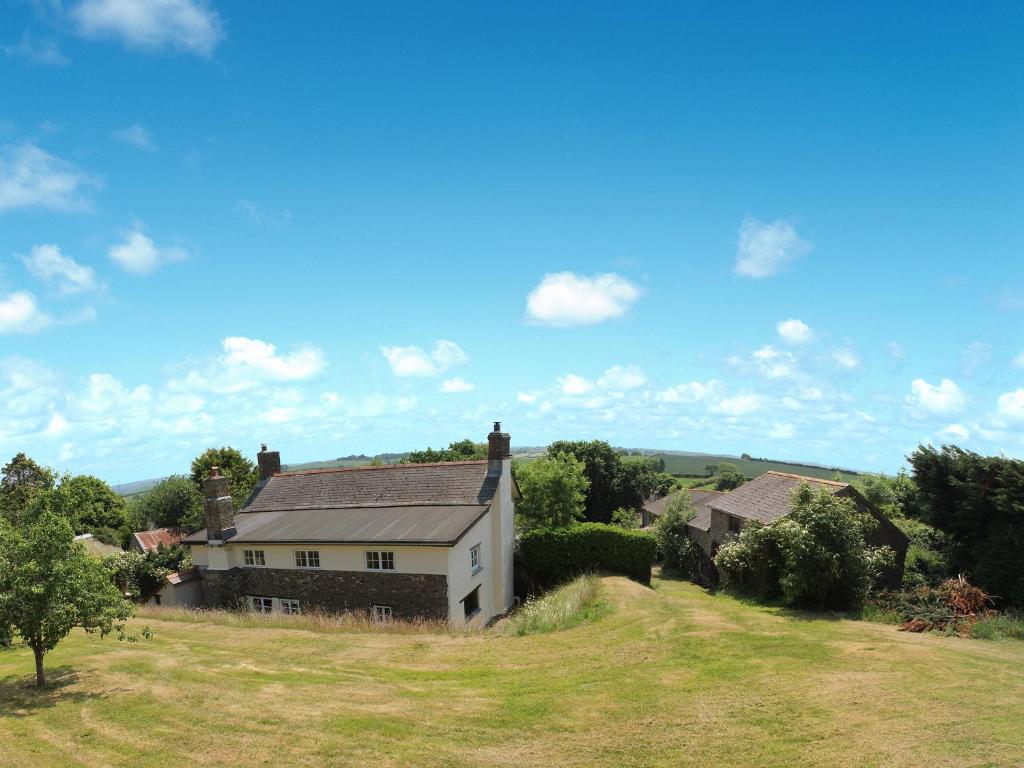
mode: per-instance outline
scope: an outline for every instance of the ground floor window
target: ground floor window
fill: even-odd
[[[273,608],[273,599],[268,597],[250,596],[250,603],[251,609],[255,612],[268,614],[272,612]]]
[[[298,600],[292,599],[280,599],[280,609],[283,614],[296,614],[300,613],[300,605]]]
[[[393,614],[391,606],[387,605],[374,604],[372,607],[372,616],[375,621],[383,623],[391,620]]]
[[[479,585],[463,599],[462,602],[464,606],[464,615],[467,620],[480,611],[479,598]]]

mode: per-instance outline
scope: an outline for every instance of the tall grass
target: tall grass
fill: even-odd
[[[1016,613],[1001,613],[980,618],[971,626],[970,633],[972,637],[986,640],[1009,639],[1024,640],[1024,614]]]
[[[601,592],[601,581],[596,575],[583,575],[535,599],[528,600],[508,618],[498,624],[495,629],[503,634],[522,635],[549,632],[574,626],[603,613],[607,607],[599,599]]]
[[[292,615],[277,613],[265,614],[243,609],[234,610],[144,605],[138,607],[137,614],[138,618],[198,624],[209,623],[227,627],[301,630],[328,634],[371,633],[408,635],[419,634],[438,634],[460,636],[481,634],[485,629],[478,625],[456,624],[441,620],[429,620],[423,619],[407,620],[395,619],[384,622],[375,620],[366,613],[358,612],[336,614],[313,612]]]

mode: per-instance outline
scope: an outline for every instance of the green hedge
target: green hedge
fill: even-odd
[[[522,535],[519,542],[518,565],[522,568],[521,583],[531,592],[552,587],[584,573],[605,571],[621,574],[646,584],[650,583],[652,565],[656,558],[657,545],[653,536],[647,532],[627,529],[599,523],[579,523],[567,527],[530,530]]]

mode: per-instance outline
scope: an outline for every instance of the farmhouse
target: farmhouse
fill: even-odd
[[[226,479],[215,470],[204,483],[204,510],[207,528],[181,540],[190,547],[198,570],[203,605],[216,606],[247,604],[258,612],[361,611],[382,620],[392,617],[484,622],[510,609],[513,599],[514,499],[519,495],[511,473],[510,439],[497,422],[488,437],[488,459],[476,461],[288,472],[282,472],[279,452],[263,449],[258,455],[261,482],[240,512],[234,513]]]

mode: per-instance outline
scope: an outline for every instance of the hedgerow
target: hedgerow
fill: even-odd
[[[606,571],[623,575],[646,584],[650,583],[651,569],[656,557],[657,546],[654,537],[650,533],[598,523],[581,523],[563,527],[534,529],[523,533],[519,542],[519,563],[524,571],[525,583],[531,592],[555,586],[584,573]]]

